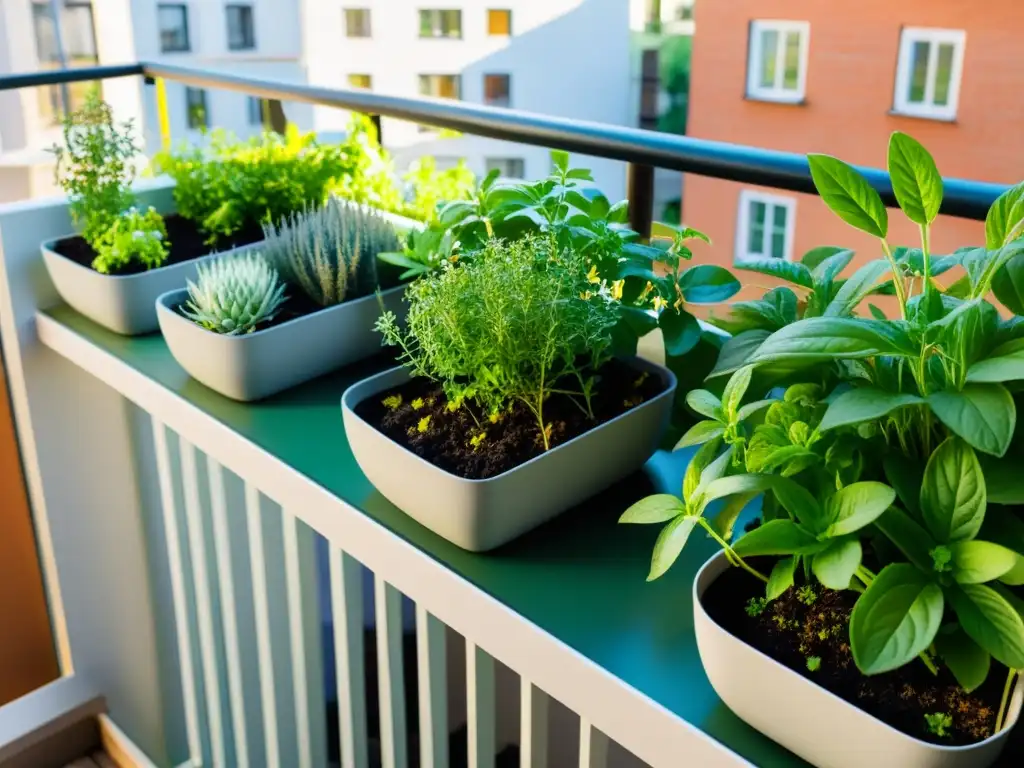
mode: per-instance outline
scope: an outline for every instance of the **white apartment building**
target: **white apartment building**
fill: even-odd
[[[364,87],[387,95],[455,98],[467,102],[618,125],[636,125],[636,116],[630,108],[629,35],[629,0],[370,0],[304,0],[303,51],[309,83],[335,88]],[[443,167],[464,157],[478,175],[497,167],[507,177],[539,178],[551,171],[548,150],[478,137],[441,138],[438,132],[400,121],[385,119],[382,126],[384,144],[395,156],[400,171],[415,157],[432,153]],[[625,195],[625,164],[596,158],[573,158],[594,171],[595,179],[610,197],[617,199]],[[312,123],[319,132],[343,130],[348,114],[316,106]]]

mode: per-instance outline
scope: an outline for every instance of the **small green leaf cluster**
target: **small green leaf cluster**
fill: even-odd
[[[158,153],[153,160],[153,172],[167,174],[176,181],[174,196],[179,214],[198,223],[212,245],[226,243],[238,231],[257,229],[264,223],[275,223],[308,207],[322,205],[331,191],[356,202],[394,207],[400,204],[397,189],[391,180],[394,195],[390,197],[380,190],[380,179],[391,179],[389,168],[375,166],[375,158],[367,156],[373,145],[365,134],[353,128],[344,144],[320,144],[312,133],[304,134],[290,124],[284,137],[271,131],[242,142],[227,131],[211,131],[208,146],[182,145],[175,150]]]
[[[285,299],[285,286],[281,281],[277,272],[262,255],[253,250],[242,254],[218,258],[198,266],[198,279],[187,283],[189,297],[180,309],[183,315],[208,330],[226,335],[240,335],[249,333],[276,317]]]
[[[600,367],[611,358],[611,330],[618,318],[618,304],[587,281],[585,258],[577,252],[559,249],[551,239],[528,237],[515,241],[490,240],[472,260],[437,271],[411,284],[407,292],[409,307],[406,333],[401,330],[395,315],[386,312],[377,323],[386,343],[402,348],[401,361],[416,375],[441,382],[452,405],[468,407],[478,419],[500,412],[515,402],[526,406],[537,420],[539,437],[545,449],[550,448],[550,426],[544,415],[545,402],[555,392],[570,395],[589,415]]]
[[[463,158],[453,167],[438,171],[436,159],[428,155],[413,161],[403,178],[406,184],[409,201],[404,213],[412,218],[426,222],[434,222],[437,218],[439,208],[448,201],[464,200],[472,196],[476,189],[476,178]]]
[[[147,270],[163,266],[169,253],[166,228],[162,217],[152,206],[141,212],[134,206],[113,219],[110,225],[94,244],[97,254],[91,266],[100,273],[109,274],[118,272],[133,262],[141,263]]]
[[[880,674],[910,663],[944,664],[967,692],[985,681],[994,661],[1007,669],[1007,693],[1024,662],[1024,522],[1006,504],[1024,503],[1016,406],[1024,376],[1024,326],[1017,317],[1004,321],[988,299],[992,292],[1013,312],[1024,311],[1015,286],[1024,284],[1024,184],[1013,187],[994,203],[986,220],[986,244],[940,256],[932,253],[932,227],[941,207],[943,184],[930,154],[908,135],[896,133],[890,142],[888,164],[896,200],[920,233],[920,247],[894,248],[888,241],[888,213],[878,193],[858,171],[835,158],[811,155],[810,169],[822,199],[841,219],[877,238],[880,257],[842,278],[853,254],[837,248],[814,249],[797,264],[766,262],[752,267],[788,281],[757,301],[737,303],[721,324],[736,333],[723,347],[708,389],[691,392],[686,402],[702,417],[677,447],[700,445],[688,472],[716,472],[703,495],[685,481],[680,498],[663,494],[642,500],[624,514],[621,522],[668,522],[660,538],[700,526],[719,542],[730,562],[764,581],[768,601],[793,588],[823,587],[858,592],[848,629],[853,660],[864,675]],[[739,508],[762,493],[762,524],[730,542]],[[878,294],[895,295],[901,317],[890,320],[872,306],[870,318],[857,315],[863,300]],[[661,575],[681,552],[686,535],[674,534],[671,549],[655,544],[651,575]],[[712,521],[705,521],[707,489],[724,502]],[[773,564],[764,574],[747,561],[756,556]],[[664,515],[637,515],[655,502]],[[935,278],[947,272],[954,277],[946,288]],[[726,381],[721,398],[711,392],[722,378]],[[1003,726],[1006,696],[995,727]]]
[[[924,715],[927,730],[934,735],[940,738],[944,738],[949,735],[949,732],[953,725],[953,720],[952,716],[944,712],[930,713]]]
[[[297,286],[320,306],[330,306],[371,293],[378,288],[377,254],[398,248],[399,242],[394,227],[373,209],[348,202],[331,195],[324,206],[308,208],[301,213],[287,216],[277,224],[265,222],[263,229],[265,238],[262,253],[287,281]]]
[[[138,150],[133,139],[132,121],[116,124],[110,106],[102,100],[97,87],[89,91],[81,109],[66,116],[63,122],[63,146],[55,145],[51,151],[56,155],[55,180],[68,195],[72,221],[81,229],[84,239],[97,250],[101,239],[120,216],[133,202],[131,187],[135,172],[131,161]]]

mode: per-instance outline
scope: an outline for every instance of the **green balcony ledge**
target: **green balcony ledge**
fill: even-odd
[[[709,539],[689,545],[674,568],[657,582],[646,584],[650,553],[658,531],[651,526],[618,526],[617,517],[633,502],[653,492],[678,492],[689,453],[655,455],[642,471],[529,534],[487,555],[463,551],[409,518],[379,494],[359,470],[347,443],[340,412],[340,395],[351,384],[389,365],[383,357],[348,367],[265,400],[247,404],[229,400],[190,378],[172,357],[160,334],[125,338],[104,329],[68,307],[62,306],[44,312],[53,320],[173,392],[341,498],[604,669],[757,766],[764,768],[793,768],[807,764],[740,720],[720,701],[707,680],[699,658],[692,626],[691,586],[696,571],[715,550]]]

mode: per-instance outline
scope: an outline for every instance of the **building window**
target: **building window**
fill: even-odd
[[[420,38],[462,38],[461,10],[420,9],[419,13],[420,17]]]
[[[525,178],[525,166],[523,158],[485,158],[485,164],[486,172],[489,173],[494,170],[498,170],[502,178],[515,179],[521,179]]]
[[[255,37],[253,6],[246,4],[230,4],[226,6],[229,50],[247,50],[256,48]]]
[[[488,23],[488,36],[512,36],[512,11],[505,9],[490,9],[487,11]]]
[[[345,9],[344,13],[346,37],[353,38],[367,38],[371,37],[371,16],[370,9]]]
[[[740,263],[747,260],[761,258],[792,259],[792,244],[795,219],[795,198],[746,190],[740,192],[735,253],[735,262]]]
[[[752,98],[771,101],[794,103],[804,100],[809,45],[810,25],[806,22],[778,21],[753,21],[750,27],[750,40],[748,64],[747,95]]]
[[[368,74],[349,74],[347,77],[348,83],[351,87],[356,88],[370,90],[372,89],[372,76]]]
[[[205,89],[186,87],[186,110],[188,127],[191,129],[204,129],[208,128],[208,115]]]
[[[510,92],[511,92],[510,79],[510,75],[504,74],[484,74],[484,103],[491,106],[502,107],[509,107],[511,103]]]
[[[442,98],[457,99],[461,98],[461,77],[457,75],[419,75],[419,91],[421,95]]]
[[[965,47],[965,32],[961,30],[918,28],[904,28],[902,32],[897,71],[894,110],[900,113],[937,119],[952,119],[956,116]]]
[[[186,52],[190,50],[187,6],[183,4],[161,4],[157,6],[161,51],[165,53],[176,52]]]
[[[96,41],[91,2],[87,0],[64,0],[60,6],[62,35],[67,66],[71,68],[98,65]],[[68,83],[66,88],[70,105],[64,103],[64,89],[60,86],[40,86],[38,100],[41,117],[46,125],[58,124],[66,112],[80,109],[84,104],[88,91],[100,85],[95,81]],[[50,0],[34,0],[32,5],[33,27],[40,70],[57,69],[61,67],[61,59],[56,40],[56,33]]]
[[[264,125],[264,119],[265,99],[251,96],[247,98],[247,109],[248,121],[250,125]]]

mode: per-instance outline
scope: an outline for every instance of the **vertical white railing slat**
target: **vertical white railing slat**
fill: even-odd
[[[580,724],[580,759],[579,764],[581,768],[606,768],[609,743],[608,737],[596,728],[585,719],[581,717]]]
[[[236,602],[232,564],[223,469],[213,457],[207,456],[207,469],[210,489],[211,511],[218,578],[222,609],[221,616],[224,641],[235,758],[237,768],[249,768],[249,763],[243,680],[240,660],[241,654],[236,616]]]
[[[548,722],[549,700],[547,694],[525,678],[521,678],[521,718],[520,763],[521,768],[548,768]]]
[[[467,639],[466,644],[468,756],[468,768],[493,768],[495,764],[496,745],[495,692],[495,677],[494,662],[491,656]]]
[[[407,768],[407,737],[405,707],[402,634],[401,593],[375,574],[375,603],[380,723],[381,759],[383,768]]]
[[[416,622],[419,713],[420,759],[421,768],[448,768],[448,736],[446,662],[446,626],[421,606],[416,606]]]
[[[204,688],[205,692],[207,725],[209,729],[213,764],[214,768],[222,768],[227,765],[222,716],[220,682],[209,577],[207,571],[207,556],[203,528],[202,508],[200,501],[195,449],[189,442],[179,436],[179,447],[185,515],[192,569]]]
[[[202,751],[196,687],[191,647],[191,636],[188,618],[188,609],[182,565],[182,552],[174,501],[173,480],[165,427],[157,418],[151,416],[160,489],[162,513],[165,530],[180,669],[186,729],[190,763],[197,766],[202,764]]]
[[[257,647],[260,670],[260,681],[264,736],[268,766],[280,765],[280,755],[278,735],[273,653],[271,639],[262,520],[259,490],[251,483],[245,482],[245,502],[247,515]]]
[[[368,768],[367,728],[364,665],[364,615],[361,565],[337,547],[330,545],[329,556],[337,688],[341,762],[342,768]]]
[[[292,666],[292,674],[296,724],[298,735],[298,768],[313,768],[312,748],[313,744],[309,706],[308,676],[305,661],[305,642],[302,586],[297,529],[299,522],[296,517],[283,510],[283,522],[284,556],[287,586],[288,618]]]

